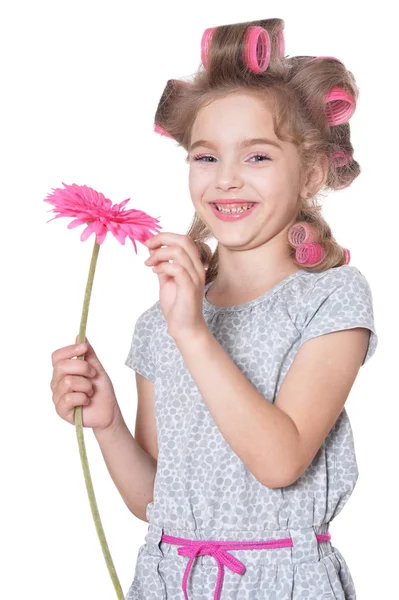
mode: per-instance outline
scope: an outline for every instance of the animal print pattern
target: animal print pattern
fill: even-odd
[[[190,374],[178,349],[167,330],[167,325],[158,300],[137,319],[130,349],[125,364],[153,382],[159,453],[153,500],[146,508],[149,530],[138,553],[134,578],[125,600],[184,600],[182,583],[188,557],[177,554],[179,546],[161,541],[162,534],[193,540],[257,541],[292,537],[294,547],[266,549],[228,550],[230,554],[245,564],[244,574],[237,574],[225,566],[220,600],[356,600],[355,586],[345,560],[331,540],[319,544],[315,534],[328,532],[331,522],[342,510],[354,489],[358,476],[353,436],[349,418],[344,408],[308,468],[291,486],[270,489],[258,481],[228,445],[214,421]],[[212,334],[266,401],[274,402],[287,372],[302,344],[315,337],[343,329],[364,327],[370,330],[369,343],[363,365],[374,355],[377,344],[371,291],[367,280],[355,266],[343,265],[319,273],[300,270],[287,277],[261,296],[243,304],[231,306],[215,306],[207,300],[206,294],[212,282],[205,286],[203,301],[204,320]],[[218,572],[217,562],[212,555],[197,556],[192,566],[187,586],[188,600],[213,600]]]

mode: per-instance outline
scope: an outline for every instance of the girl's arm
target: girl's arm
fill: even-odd
[[[149,454],[142,449],[128,428],[122,417],[120,422],[114,430],[104,430],[92,429],[98,442],[105,462],[112,479],[129,510],[139,519],[147,522],[146,513],[147,504],[153,500],[154,483],[157,469],[157,461]]]
[[[185,336],[174,340],[217,426],[228,444],[257,479],[267,487],[284,487],[293,483],[309,465],[341,412],[361,365],[366,352],[370,333],[366,328],[353,328],[327,334],[306,341],[299,350],[281,386],[274,405],[257,391],[206,327],[202,329],[195,335]]]

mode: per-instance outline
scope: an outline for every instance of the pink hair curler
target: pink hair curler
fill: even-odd
[[[173,139],[172,136],[163,129],[158,125],[155,122],[154,124],[154,130],[157,134],[158,133],[163,136],[168,137],[172,139]]]
[[[327,118],[329,125],[335,126],[347,122],[352,116],[355,111],[356,105],[355,101],[351,95],[343,89],[337,86],[332,88],[325,99],[326,105],[325,109]]]
[[[343,64],[341,60],[335,57],[331,56],[317,56],[308,61],[311,62],[322,59],[329,59],[334,60]],[[355,91],[355,101],[357,102],[359,95],[359,91],[357,87],[355,86],[354,85]]]
[[[307,264],[312,265],[320,262],[324,257],[325,251],[322,245],[318,243],[310,242],[312,243],[308,243],[300,244],[296,249],[296,255],[295,255],[297,262],[303,264]]]
[[[336,190],[336,191],[344,189],[348,187],[349,187],[349,186],[351,182],[344,184],[338,187],[333,188]]]
[[[349,249],[344,248],[345,258],[345,264],[349,264],[351,258]]]
[[[338,58],[331,56],[317,56],[319,57],[315,57],[308,62],[311,62],[322,59],[330,59],[335,60],[339,62],[343,62],[338,59]]]
[[[330,157],[335,167],[342,167],[349,163],[351,159],[351,158],[347,153],[343,152],[335,152]]]
[[[265,71],[269,65],[271,53],[271,47],[269,34],[263,27],[257,26],[253,26],[248,28],[245,35],[243,54],[243,60],[247,67],[254,73],[259,74]]]
[[[205,69],[207,68],[209,50],[211,45],[212,39],[213,34],[217,27],[212,28],[207,28],[204,32],[201,41],[201,61]]]
[[[289,229],[288,236],[289,243],[294,247],[297,247],[305,242],[309,243],[316,242],[317,238],[317,234],[314,229],[309,223],[305,222],[298,222]]]
[[[280,58],[283,58],[285,55],[285,38],[283,29],[279,29],[278,33],[279,47]]]

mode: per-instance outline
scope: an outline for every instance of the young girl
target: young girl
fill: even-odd
[[[202,41],[202,65],[191,82],[169,80],[155,115],[156,131],[175,139],[188,153],[190,194],[196,213],[187,236],[162,231],[146,243],[151,255],[146,261],[159,276],[160,299],[138,317],[126,364],[137,372],[138,407],[135,438],[126,428],[109,381],[89,343],[84,361],[67,360],[77,352],[75,346],[55,352],[54,399],[63,418],[85,400],[84,425],[93,427],[113,479],[132,512],[150,523],[144,544],[140,547],[133,581],[126,600],[292,600],[355,600],[356,594],[350,571],[340,551],[331,544],[330,523],[349,500],[358,476],[352,431],[344,405],[360,367],[374,354],[377,343],[370,286],[358,268],[349,265],[349,251],[336,242],[315,198],[321,190],[337,190],[349,185],[361,171],[353,156],[348,122],[357,102],[355,79],[340,61],[331,57],[284,57],[283,20],[271,19],[206,29]],[[218,241],[214,254],[204,242],[212,236]],[[73,371],[84,376],[65,381],[65,374]],[[95,378],[88,375],[89,363],[97,369]]]

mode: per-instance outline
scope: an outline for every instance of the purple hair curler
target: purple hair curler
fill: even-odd
[[[201,41],[201,61],[205,69],[207,68],[207,60],[212,40],[213,32],[215,31],[216,27],[212,27],[214,28],[207,28],[204,32]]]
[[[245,36],[243,54],[243,60],[247,67],[254,73],[259,74],[265,71],[269,65],[271,53],[271,46],[269,34],[263,27],[257,26],[250,26],[246,32]]]
[[[330,158],[333,163],[335,167],[342,167],[349,163],[351,159],[351,157],[345,152],[340,151],[342,152],[336,152],[332,154]]]
[[[329,125],[334,126],[342,124],[348,121],[352,116],[356,108],[356,102],[350,94],[340,87],[336,86],[331,89],[328,94],[325,101],[326,104],[325,109],[327,119]]]
[[[155,123],[154,124],[154,130],[157,134],[158,133],[163,136],[173,139],[171,135],[165,131],[165,130]]]
[[[325,251],[322,245],[318,243],[310,242],[312,243],[304,243],[299,245],[296,249],[296,254],[295,256],[298,263],[312,265],[318,263],[323,259],[325,255]]]

